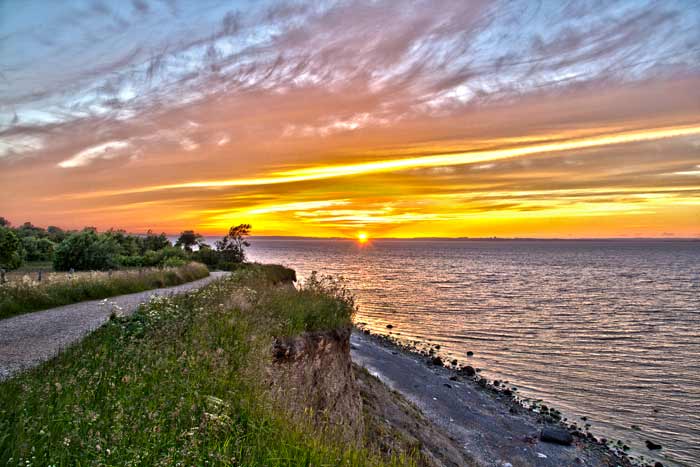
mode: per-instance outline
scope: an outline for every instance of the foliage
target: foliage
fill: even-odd
[[[201,247],[204,243],[202,235],[194,232],[193,230],[186,230],[182,232],[175,245],[176,246],[182,248],[188,252],[192,252],[194,247]]]
[[[177,267],[186,264],[186,261],[183,259],[175,257],[172,257],[165,259],[162,263],[163,266],[168,267]]]
[[[192,253],[192,259],[201,263],[205,264],[212,269],[217,269],[215,268],[224,269],[219,266],[220,262],[220,257],[219,252],[214,250],[210,248],[200,248],[199,250]]]
[[[0,465],[133,465],[171,466],[178,465],[245,466],[350,465],[354,466],[383,465],[382,459],[367,448],[346,446],[304,426],[294,425],[285,415],[272,410],[263,383],[263,357],[269,350],[275,323],[235,302],[231,297],[247,297],[258,310],[257,297],[270,291],[260,270],[246,268],[199,291],[174,297],[157,297],[130,317],[116,318],[50,362],[0,384]],[[390,462],[394,465],[410,465],[411,460],[398,456]]]
[[[135,256],[140,254],[140,239],[136,236],[128,234],[123,230],[110,229],[102,234],[106,238],[111,239],[119,246],[118,254],[125,256]]]
[[[169,246],[157,251],[147,251],[143,257],[143,266],[156,266],[165,264],[169,259],[176,258],[184,261],[188,259],[188,254],[180,248]]]
[[[55,247],[55,243],[45,237],[25,236],[21,238],[22,247],[24,251],[24,259],[27,261],[50,261],[52,260]]]
[[[277,324],[276,333],[286,335],[293,335],[303,332],[310,332],[341,328],[350,326],[356,310],[353,296],[344,281],[327,276],[321,277],[314,272],[298,290],[291,288],[273,288],[261,298],[260,312],[264,312],[273,317],[271,321]]]
[[[60,306],[81,301],[99,299],[129,293],[133,293],[160,287],[176,285],[205,277],[209,274],[206,267],[197,263],[192,263],[177,268],[155,269],[140,271],[127,271],[111,273],[83,273],[71,278],[66,275],[55,278],[49,275],[40,283],[33,283],[25,281],[11,282],[0,286],[0,319],[28,312]]]
[[[99,234],[95,231],[86,229],[81,232],[71,234],[56,247],[54,254],[54,268],[59,271],[76,270],[104,270],[113,269],[118,267],[117,257],[122,250],[119,244],[112,235]]]
[[[140,254],[144,254],[148,251],[156,251],[164,249],[172,246],[170,242],[165,233],[155,234],[149,229],[147,233],[144,237],[141,237],[140,246]]]
[[[10,227],[11,225],[10,221],[5,218],[1,216],[0,217],[0,227]]]
[[[251,225],[247,224],[239,224],[241,225],[231,227],[227,235],[222,238],[222,240],[216,242],[216,247],[219,252],[220,262],[241,263],[245,261],[245,247],[251,246],[244,237],[250,235]]]
[[[17,236],[11,229],[4,227],[0,227],[0,268],[11,270],[20,267],[22,263],[22,248],[20,239]]]

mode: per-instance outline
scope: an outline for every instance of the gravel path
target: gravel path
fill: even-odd
[[[105,300],[86,301],[0,320],[0,381],[21,370],[35,366],[57,354],[60,350],[77,341],[106,322],[115,306],[119,308],[119,315],[132,314],[141,303],[147,302],[152,296],[175,294],[199,288],[227,274],[223,272],[212,272],[209,277],[172,287],[156,289],[137,293],[112,297]]]
[[[351,339],[351,352],[353,361],[362,366],[392,389],[398,392],[418,406],[425,415],[443,429],[468,453],[475,458],[480,465],[500,467],[506,465],[529,467],[600,466],[617,465],[615,461],[609,458],[607,450],[591,446],[586,443],[577,442],[570,446],[562,446],[543,442],[538,439],[542,426],[530,412],[522,410],[511,411],[508,404],[477,386],[474,382],[461,378],[458,382],[449,379],[456,374],[446,368],[426,365],[426,358],[410,353],[357,332],[353,332]]]

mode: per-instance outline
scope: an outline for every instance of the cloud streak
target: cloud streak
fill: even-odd
[[[251,217],[262,232],[336,234],[352,225],[377,223],[396,234],[455,232],[483,227],[465,219],[478,214],[485,220],[518,215],[511,225],[513,233],[551,233],[541,220],[549,213],[562,231],[584,228],[567,220],[584,212],[637,213],[641,233],[655,232],[650,211],[690,235],[695,215],[671,205],[692,206],[692,191],[669,200],[632,199],[616,191],[603,203],[596,191],[607,183],[624,190],[645,186],[648,196],[696,187],[700,86],[700,11],[684,1],[548,3],[447,0],[438,9],[429,1],[398,2],[353,0],[318,2],[134,2],[113,4],[85,1],[63,8],[43,8],[26,1],[5,20],[0,85],[0,181],[4,191],[2,215],[57,222],[58,211],[70,211],[75,222],[140,229],[144,218],[162,219],[162,228],[178,230],[187,224],[220,231],[238,215]],[[536,192],[544,186],[590,193],[586,203],[552,195],[551,202],[520,199],[514,193]],[[434,196],[468,197],[474,192],[471,206],[451,205]],[[344,199],[342,216],[316,216],[312,213],[342,209],[325,204]],[[501,197],[483,199],[483,185]],[[170,219],[156,215],[165,210],[178,211]],[[119,206],[119,217],[104,214]],[[285,205],[299,208],[259,211]]]

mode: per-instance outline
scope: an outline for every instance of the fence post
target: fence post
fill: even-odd
[[[4,284],[6,282],[6,278],[5,276],[6,272],[4,268],[0,268],[0,284]]]
[[[71,278],[72,280],[74,272],[74,268],[70,268],[69,273],[69,278]]]
[[[38,282],[41,282],[42,280],[42,272],[40,269],[38,272],[38,276],[37,278]]]

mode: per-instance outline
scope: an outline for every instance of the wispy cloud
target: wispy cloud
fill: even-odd
[[[597,190],[604,179],[630,189],[641,184],[662,189],[696,186],[697,148],[688,143],[700,124],[700,10],[682,1],[545,3],[447,0],[437,8],[430,0],[405,2],[357,0],[318,2],[150,2],[137,0],[117,3],[85,1],[59,7],[23,3],[12,11],[0,4],[4,35],[0,42],[0,182],[11,195],[0,208],[8,215],[49,218],[59,202],[87,212],[75,222],[100,223],[87,209],[129,205],[114,222],[140,216],[158,202],[184,211],[182,219],[215,228],[212,210],[224,209],[253,217],[276,234],[310,218],[285,210],[250,213],[234,199],[253,210],[273,206],[304,206],[346,199],[349,210],[359,210],[355,203],[380,203],[355,219],[382,218],[410,228],[425,229],[430,219],[458,230],[461,208],[419,202],[441,192],[469,193],[480,179],[497,193],[536,191],[542,184],[564,188],[575,181],[583,189]],[[476,211],[493,216],[522,208],[506,194]],[[390,215],[381,215],[385,194],[414,204]],[[573,210],[540,202],[528,211],[558,215]],[[655,201],[655,211],[678,223],[680,212]],[[47,181],[29,190],[29,176]],[[332,234],[330,219],[317,234]],[[591,190],[591,203],[599,204]]]

